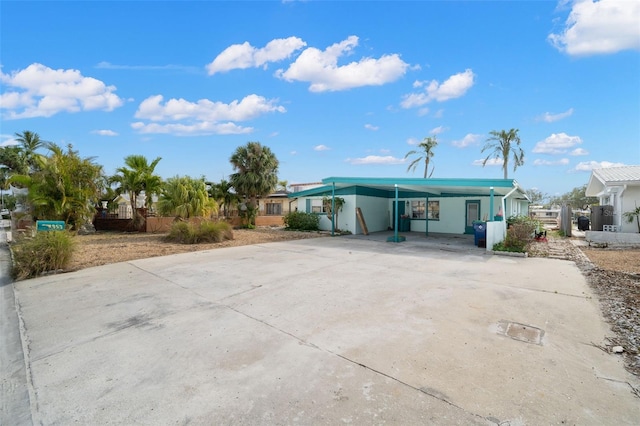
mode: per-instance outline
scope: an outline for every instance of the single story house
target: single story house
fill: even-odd
[[[629,233],[638,233],[638,227],[635,222],[629,223],[624,216],[624,213],[633,211],[640,206],[640,165],[635,165],[631,166],[627,166],[593,169],[585,191],[586,196],[599,198],[599,202],[600,206],[613,206],[613,214],[612,223],[617,231]]]
[[[393,230],[429,233],[474,234],[473,222],[481,220],[489,222],[500,221],[509,216],[528,215],[529,200],[524,190],[513,179],[472,179],[330,177],[322,180],[322,186],[288,194],[290,198],[296,199],[299,211],[320,214],[320,229],[325,230],[347,230],[354,234],[364,233],[365,228],[370,232]],[[324,197],[341,197],[344,201],[343,209],[338,212],[337,223],[333,224],[327,215],[322,201]],[[506,231],[505,221],[500,224],[496,242],[501,241]],[[363,224],[358,217],[358,210],[363,218]],[[489,236],[486,243],[489,247]]]

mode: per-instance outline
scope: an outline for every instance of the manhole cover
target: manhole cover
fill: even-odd
[[[541,345],[544,334],[544,330],[531,326],[515,322],[501,321],[498,325],[498,334],[502,334],[515,340]]]

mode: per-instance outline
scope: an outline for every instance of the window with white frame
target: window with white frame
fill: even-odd
[[[439,220],[439,216],[440,210],[439,205],[439,201],[429,201],[428,204],[428,219],[431,220]]]
[[[411,219],[425,219],[426,216],[430,220],[439,220],[439,201],[429,201],[427,204],[426,201],[411,201]]]

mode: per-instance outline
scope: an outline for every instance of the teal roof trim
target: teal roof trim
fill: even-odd
[[[465,186],[466,187],[477,187],[484,188],[493,186],[498,187],[511,188],[515,186],[513,179],[482,179],[444,178],[374,178],[352,177],[330,177],[322,180],[322,183],[329,185],[333,183],[339,184],[362,185],[393,185],[397,184],[399,187],[404,185],[409,186],[434,186],[457,187]]]

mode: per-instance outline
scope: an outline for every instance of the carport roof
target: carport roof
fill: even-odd
[[[386,191],[394,191],[397,186],[400,191],[406,192],[427,193],[434,196],[490,196],[492,187],[495,196],[504,196],[515,189],[524,199],[528,199],[524,191],[514,179],[460,179],[438,178],[377,178],[355,177],[329,177],[322,180],[323,186],[290,194],[289,197],[311,196],[324,194],[332,189],[333,185],[338,189],[356,186]]]

